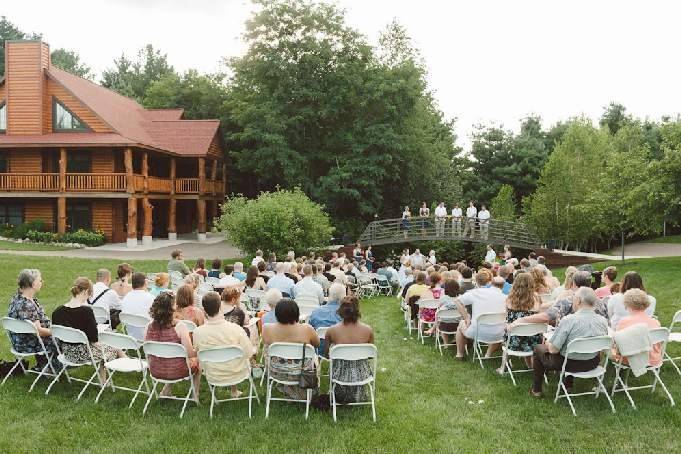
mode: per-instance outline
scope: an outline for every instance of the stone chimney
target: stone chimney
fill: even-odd
[[[5,77],[7,116],[7,135],[39,135],[43,133],[43,117],[45,105],[43,101],[46,84],[44,72],[50,65],[50,54],[49,45],[39,40],[33,41],[5,41]]]

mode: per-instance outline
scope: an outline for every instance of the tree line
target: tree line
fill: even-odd
[[[678,118],[664,118],[658,122],[632,118],[620,104],[607,105],[597,126],[586,118],[572,118],[545,128],[537,115],[523,119],[518,134],[495,125],[479,125],[474,132],[469,153],[457,145],[453,119],[444,117],[426,81],[427,67],[406,31],[397,21],[387,25],[375,46],[347,22],[345,12],[335,5],[297,0],[255,0],[257,10],[247,22],[243,38],[248,47],[244,55],[223,60],[223,72],[206,74],[193,70],[177,72],[162,51],[149,44],[133,56],[121,55],[101,76],[100,83],[151,108],[184,108],[187,119],[219,118],[230,165],[229,192],[253,197],[265,190],[300,188],[327,211],[338,233],[356,235],[372,217],[398,217],[404,204],[415,206],[424,200],[466,203],[467,199],[490,205],[494,217],[527,220],[542,238],[553,239],[561,246],[584,249],[600,247],[622,234],[644,236],[658,234],[664,223],[678,223],[681,197],[681,124]],[[85,78],[95,79],[91,70],[73,50],[55,49],[52,63]],[[4,73],[4,40],[40,37],[22,32],[3,16],[0,20],[0,74]]]

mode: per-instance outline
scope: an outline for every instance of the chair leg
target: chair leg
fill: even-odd
[[[112,388],[113,390],[113,386],[112,380],[114,372],[112,370],[109,375],[106,381],[100,389],[96,397],[95,402],[97,404],[101,396],[109,383],[111,383],[112,384]]]
[[[654,376],[655,374],[656,379],[660,384],[660,385],[663,389],[671,403],[671,406],[675,406],[675,402],[672,396],[664,383],[661,379],[659,375],[659,369],[655,370],[653,370]]]
[[[152,399],[155,395],[158,382],[152,378],[153,386],[151,392],[150,392],[147,400],[145,405],[143,409],[143,416],[144,416],[150,403]]]
[[[598,385],[598,389],[603,391],[603,393],[608,401],[609,404],[613,413],[617,412],[616,411],[614,405],[610,396],[608,395],[607,390],[602,380],[604,377],[604,375],[600,377],[597,377]]]
[[[29,389],[29,393],[32,392],[32,391],[39,380],[42,376],[47,376],[47,371],[48,367],[51,367],[49,359],[48,362],[43,368],[32,383],[31,387]]]
[[[258,404],[260,404],[259,396],[258,395],[257,388],[254,383],[252,377],[249,377],[249,380],[252,388],[254,392],[255,397]]]
[[[676,364],[674,360],[669,354],[665,352],[665,355],[667,359],[672,365],[678,374],[681,375],[681,370]]]
[[[53,385],[58,381],[62,374],[66,374],[67,378],[68,376],[68,372],[66,371],[67,367],[65,365],[60,371],[58,374],[56,374],[54,378],[46,390],[45,395],[48,395]],[[70,379],[69,377],[69,381],[70,383]]]
[[[211,420],[213,417],[213,411],[216,398],[215,395],[215,387],[209,384],[209,386],[211,393],[211,401],[209,413]],[[250,416],[250,406],[249,408],[249,418]]]
[[[252,417],[252,405],[253,389],[253,385],[252,381],[249,381],[249,390],[248,401],[249,415],[249,419],[253,418]]]
[[[6,380],[12,375],[14,371],[21,363],[22,359],[19,358],[15,363],[15,364],[4,378],[0,384],[0,386],[5,384]],[[23,369],[23,364],[22,367]]]
[[[561,381],[559,385],[562,388],[568,402],[571,408],[574,417],[575,416],[576,418],[576,412],[569,393],[568,393],[567,389],[562,381]]]
[[[307,421],[309,414],[309,409],[312,395],[312,391],[311,389],[307,389],[306,402],[306,409],[305,418]]]
[[[266,406],[266,419],[268,418],[271,398],[271,393],[272,383],[273,383],[268,377],[267,385]]]
[[[186,408],[191,396],[192,396],[194,390],[193,383],[193,377],[190,382],[190,388],[184,400],[184,403],[181,411],[180,418],[182,418],[184,414]]]
[[[332,411],[334,423],[337,422],[336,406],[335,391],[335,385],[332,381],[330,392],[330,398],[332,406]]]
[[[375,401],[374,391],[373,387],[373,383],[369,383],[369,388],[371,399],[372,416],[374,424],[376,422],[376,418]]]
[[[101,377],[99,377],[99,372],[97,367],[95,367],[95,371],[94,372],[86,383],[76,399],[78,402],[83,395],[89,386],[89,385],[93,383],[93,380],[96,376],[98,381],[100,381],[100,385],[103,389],[104,387],[101,383]]]

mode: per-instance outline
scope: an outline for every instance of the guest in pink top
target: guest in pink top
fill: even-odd
[[[615,284],[615,280],[617,276],[617,270],[615,266],[608,266],[603,272],[603,278],[604,286],[599,288],[595,291],[596,295],[599,299],[612,295],[612,285]]]
[[[639,289],[630,289],[625,292],[624,297],[624,302],[625,308],[632,314],[621,319],[617,327],[618,331],[625,329],[636,324],[645,324],[649,329],[660,328],[660,322],[644,312],[650,304],[650,300],[645,292]],[[654,345],[649,354],[649,366],[657,366],[662,363],[661,348],[661,344],[659,343]],[[620,358],[617,354],[616,358]]]

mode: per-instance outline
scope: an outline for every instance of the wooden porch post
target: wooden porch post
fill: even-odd
[[[197,235],[198,241],[205,241],[206,237],[206,201],[203,199],[197,199]]]
[[[57,214],[57,233],[62,234],[66,232],[66,197],[59,197],[57,201],[57,209],[58,207]]]
[[[148,194],[148,176],[149,171],[148,162],[148,153],[146,150],[143,152],[142,167],[142,173],[144,178],[143,183],[143,188],[144,194]]]
[[[177,200],[172,195],[169,201],[168,229],[168,239],[172,241],[177,239],[176,214],[176,210]]]
[[[60,148],[59,169],[59,188],[60,192],[65,192],[66,188],[66,180],[67,158],[67,153],[66,148]]]
[[[199,158],[198,165],[198,169],[199,191],[199,196],[203,195],[205,192],[205,158]]]
[[[134,187],[133,166],[132,148],[126,148],[124,152],[124,162],[126,174],[127,192],[130,193],[135,193]],[[136,214],[136,208],[135,211]]]
[[[137,199],[132,196],[128,198],[128,209],[127,232],[127,247],[137,247]]]
[[[153,222],[152,213],[153,207],[146,196],[142,201],[144,220],[143,231],[142,244],[147,245],[151,244],[152,240]]]
[[[176,190],[176,158],[171,156],[170,167],[171,191],[171,195],[175,194]]]
[[[222,163],[222,190],[223,198],[227,191],[227,167],[226,163]]]
[[[210,162],[212,162],[211,173],[211,179],[212,195],[216,195],[217,186],[216,182],[217,172],[218,160],[214,160]]]

